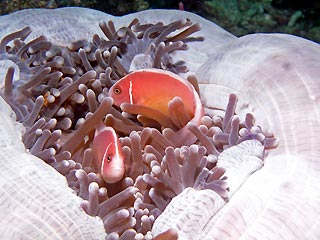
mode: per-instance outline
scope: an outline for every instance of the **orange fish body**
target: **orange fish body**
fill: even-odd
[[[96,161],[101,174],[105,182],[110,183],[114,183],[119,181],[123,178],[125,170],[124,165],[124,156],[122,150],[121,144],[115,131],[112,127],[101,125],[96,129],[92,147],[94,155]]]
[[[158,110],[167,116],[169,116],[168,103],[176,96],[181,98],[183,103],[190,118],[194,117],[195,107],[194,91],[191,84],[177,75],[165,70],[157,69],[142,69],[133,72],[127,75],[114,84],[109,91],[109,95],[113,98],[115,106],[120,106],[121,103],[127,103],[141,105]]]

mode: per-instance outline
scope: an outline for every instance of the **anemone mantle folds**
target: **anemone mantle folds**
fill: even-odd
[[[42,35],[57,46],[67,46],[74,41],[91,39],[94,34],[104,35],[98,25],[102,21],[113,21],[117,29],[130,23],[136,17],[143,23],[155,23],[160,21],[167,24],[180,19],[188,19],[201,25],[201,30],[193,34],[204,39],[200,42],[189,42],[187,50],[174,52],[171,57],[176,61],[183,60],[191,73],[198,79],[201,99],[206,113],[211,115],[224,110],[231,93],[238,95],[236,111],[239,116],[244,118],[247,112],[253,113],[258,124],[271,131],[279,139],[279,146],[268,153],[264,160],[264,167],[246,179],[241,186],[234,191],[229,201],[213,216],[207,216],[199,229],[192,239],[320,239],[320,146],[319,142],[320,130],[320,45],[292,35],[282,34],[252,34],[237,38],[213,23],[188,12],[172,10],[148,10],[120,17],[112,16],[92,9],[74,8],[64,8],[55,10],[33,9],[20,11],[0,17],[0,39],[29,25],[32,31],[27,37],[29,41]],[[27,153],[21,141],[22,126],[15,122],[15,116],[4,100],[0,98],[1,109],[0,122],[0,186],[0,235],[4,239],[19,239],[28,237],[34,239],[104,239],[105,233],[101,219],[88,216],[80,207],[81,199],[71,192],[63,176],[34,156]],[[210,196],[201,191],[204,197],[194,196],[192,190],[179,196],[186,199],[190,198],[196,209],[205,213],[207,208],[212,205]],[[2,88],[8,67],[14,63],[7,59],[0,58],[0,85]],[[171,219],[169,210],[158,220],[167,222]],[[198,212],[192,212],[184,219],[196,219]],[[230,186],[244,177],[240,175],[233,178]],[[16,70],[15,78],[19,71],[19,66],[14,66]],[[208,205],[199,199],[208,199]],[[185,204],[183,198],[180,203]]]

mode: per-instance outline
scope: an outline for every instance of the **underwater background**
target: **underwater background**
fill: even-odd
[[[101,0],[46,0],[2,0],[0,3],[0,15],[7,14],[19,10],[29,8],[54,8],[72,6],[86,7],[96,9],[110,14],[119,16],[147,9],[155,9],[159,8],[166,9],[179,9],[192,12],[214,22],[231,33],[237,36],[241,36],[252,33],[262,32],[267,33],[272,32],[287,33],[303,37],[312,40],[316,42],[320,42],[320,0],[314,0],[295,1],[285,0],[212,0],[208,1],[204,0],[186,0],[182,1],[176,0],[168,0],[164,1],[158,0],[111,0],[107,1]]]

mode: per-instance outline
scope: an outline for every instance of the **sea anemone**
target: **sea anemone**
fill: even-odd
[[[110,235],[126,236],[128,230],[132,229],[141,235],[149,235],[154,221],[170,202],[172,198],[182,192],[184,188],[212,189],[219,193],[223,198],[227,198],[226,185],[220,178],[224,171],[216,167],[212,170],[206,169],[207,163],[205,156],[206,148],[195,145],[174,150],[177,143],[171,141],[159,131],[165,127],[156,117],[153,121],[159,121],[160,129],[146,127],[146,120],[139,124],[145,116],[141,107],[137,107],[140,117],[136,119],[125,117],[116,109],[112,107],[113,99],[108,96],[108,89],[120,78],[129,72],[128,65],[138,67],[136,57],[140,55],[139,50],[153,62],[151,66],[145,65],[140,67],[160,67],[177,72],[183,70],[181,61],[179,65],[173,64],[168,54],[174,51],[187,48],[184,42],[175,40],[181,39],[187,42],[189,34],[193,33],[195,25],[189,27],[190,20],[175,22],[167,26],[161,23],[142,25],[135,18],[127,27],[115,30],[112,21],[100,23],[100,27],[109,40],[104,40],[97,35],[93,36],[92,42],[80,41],[73,43],[67,48],[56,46],[41,36],[29,42],[22,41],[32,32],[29,27],[5,36],[0,45],[2,57],[14,62],[26,75],[27,79],[12,80],[15,73],[13,66],[8,68],[2,93],[3,97],[15,111],[18,120],[26,129],[22,139],[30,153],[42,159],[67,178],[69,186],[85,201],[80,205],[90,215],[100,217],[104,223],[106,232]],[[94,157],[92,153],[93,132],[99,123],[104,121],[108,125],[114,127],[122,136],[121,140],[126,161],[125,180],[116,184],[110,185],[103,181],[100,174],[94,167]],[[167,34],[185,28],[179,35],[168,38]],[[178,122],[187,117],[180,113],[175,115]],[[175,102],[168,107],[173,113],[177,110]],[[175,153],[179,155],[179,159],[174,158]]]
[[[228,208],[238,209],[236,198],[245,194],[240,187],[251,174],[261,168],[266,161],[273,161],[277,153],[293,151],[297,138],[289,140],[283,132],[283,118],[278,119],[279,128],[269,117],[274,105],[266,105],[259,97],[264,93],[252,96],[248,84],[253,77],[244,71],[243,89],[220,71],[226,63],[227,53],[237,55],[238,46],[255,46],[263,43],[268,46],[264,39],[281,43],[281,37],[264,35],[242,40],[236,38],[214,25],[194,15],[181,12],[170,20],[163,11],[158,21],[143,18],[142,14],[153,15],[152,10],[119,19],[89,9],[70,8],[70,19],[77,19],[83,11],[88,14],[71,28],[70,34],[63,35],[64,30],[58,29],[59,40],[53,32],[38,34],[40,24],[30,23],[30,28],[18,22],[14,29],[4,30],[12,32],[3,37],[0,46],[0,54],[5,74],[1,96],[11,106],[17,121],[23,124],[22,141],[28,152],[44,161],[26,155],[26,164],[32,164],[30,168],[21,167],[20,174],[11,173],[12,169],[3,166],[3,179],[16,181],[15,176],[33,180],[43,171],[54,175],[56,170],[65,177],[71,190],[65,190],[65,198],[53,190],[58,188],[54,181],[40,181],[46,191],[52,191],[46,209],[49,213],[60,214],[54,229],[43,228],[39,233],[31,233],[22,226],[15,230],[0,230],[3,236],[14,238],[18,236],[56,235],[89,239],[102,239],[106,233],[106,239],[171,239],[202,239],[206,237],[225,239],[225,233],[231,238],[242,234],[242,229],[229,235],[223,228],[220,221],[227,222]],[[131,71],[150,67],[163,69],[179,74],[189,80],[200,94],[201,100],[205,107],[205,115],[196,123],[180,124],[186,116],[177,113],[170,119],[175,125],[164,126],[161,121],[144,117],[142,108],[137,108],[138,113],[130,111],[130,105],[119,108],[113,106],[113,99],[109,97],[109,88],[117,81]],[[118,133],[125,157],[125,174],[122,180],[113,184],[105,183],[95,166],[92,148],[95,127],[102,122],[114,128]],[[44,15],[50,19],[58,19],[55,15],[63,14],[66,9],[54,10],[28,10],[2,17],[10,19],[15,15],[17,19],[23,19],[33,14],[42,24]],[[8,122],[9,129],[1,128],[6,137],[12,132],[13,136],[3,143],[7,153],[22,151],[22,146],[9,147],[15,136],[19,135]],[[313,49],[318,49],[317,45],[287,35],[293,46],[300,41],[304,43],[298,61]],[[174,136],[181,129],[186,130],[186,137],[196,139],[193,143],[181,146]],[[296,69],[299,65],[284,58],[271,55],[270,59],[281,62],[283,69]],[[63,222],[63,214],[69,214],[70,218],[63,224],[70,224],[76,229],[71,232],[59,228]],[[26,227],[42,227],[43,223],[35,214],[36,221],[26,222]],[[36,214],[38,206],[25,199],[36,191],[32,189],[20,201],[28,202]],[[86,32],[74,36],[74,31],[84,26],[84,22],[91,24]],[[4,202],[13,197],[21,190],[10,192],[4,189]],[[16,221],[18,213],[3,218],[3,227],[9,221]],[[207,53],[200,53],[204,43],[215,47]],[[4,121],[14,117],[7,107],[3,116]],[[175,106],[184,104],[175,99],[171,107],[172,112],[177,111]],[[216,37],[210,38],[210,31],[208,26],[216,30]],[[81,216],[75,224],[69,223],[74,218],[74,213]],[[199,51],[198,56],[191,60],[186,56]],[[250,195],[247,190],[247,196],[254,197],[261,191],[255,190]],[[254,80],[265,75],[257,70]],[[279,74],[288,80],[290,76],[279,70]],[[246,227],[250,219],[246,219],[239,225]],[[24,158],[16,162],[5,162],[23,165]],[[291,114],[290,110],[282,110],[282,115]],[[202,22],[205,30],[200,30],[198,22]],[[277,138],[285,142],[279,148]],[[62,185],[63,178],[59,176],[56,181]],[[268,55],[264,52],[266,57],[261,59],[269,63]],[[261,89],[257,82],[253,90]],[[92,228],[81,226],[88,222]],[[273,94],[269,87],[265,94]],[[272,96],[264,100],[276,101]],[[68,205],[63,204],[64,198],[68,199]],[[264,81],[261,86],[272,84]],[[210,206],[210,212],[202,213]],[[95,20],[100,16],[100,24]],[[100,229],[103,224],[105,233]],[[313,64],[307,68],[313,70]]]

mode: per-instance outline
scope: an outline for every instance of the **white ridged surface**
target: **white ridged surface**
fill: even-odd
[[[256,123],[267,129],[272,130],[281,143],[278,148],[271,151],[265,161],[265,166],[250,177],[233,196],[228,204],[208,223],[207,228],[202,235],[202,239],[309,239],[320,239],[320,184],[320,146],[319,142],[320,128],[319,112],[320,88],[320,46],[304,39],[284,34],[255,34],[242,37],[217,49],[210,59],[197,72],[203,100],[207,107],[207,111],[212,111],[211,107],[226,103],[230,92],[237,93],[239,101],[236,112],[243,117],[246,112],[252,112],[256,118]]]
[[[218,157],[217,166],[225,169],[226,171],[223,176],[227,177],[227,181],[229,189],[230,196],[232,196],[250,175],[261,168],[263,166],[264,148],[260,142],[256,140],[247,140],[235,146],[233,146],[223,151]]]
[[[192,188],[186,188],[177,196],[173,198],[171,202],[166,208],[162,214],[158,217],[153,226],[152,231],[154,235],[160,234],[170,228],[173,228],[177,230],[179,234],[179,240],[194,240],[199,239],[199,234],[209,220],[209,219],[213,217],[225,203],[225,202],[218,194],[211,190],[196,190]]]

